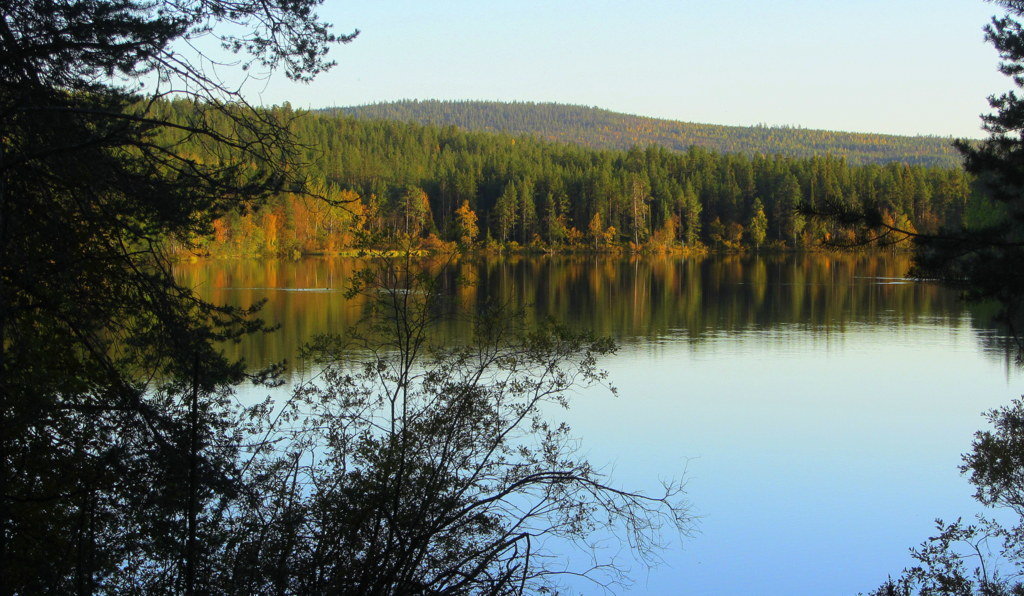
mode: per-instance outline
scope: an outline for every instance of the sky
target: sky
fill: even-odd
[[[331,50],[338,65],[309,85],[289,82],[281,74],[249,86],[246,92],[252,101],[268,105],[289,102],[296,107],[343,106],[408,99],[460,99],[551,102],[586,105],[639,115],[695,122],[734,125],[784,125],[847,131],[970,137],[984,137],[978,116],[988,110],[986,96],[1007,91],[1012,83],[997,72],[998,53],[984,41],[982,28],[1000,7],[981,0],[683,0],[668,1],[450,0],[431,2],[404,0],[346,1],[326,0],[320,14],[340,32],[362,31],[354,42]]]

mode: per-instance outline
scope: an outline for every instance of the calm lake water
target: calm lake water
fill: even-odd
[[[459,308],[467,311],[493,297],[527,307],[532,318],[550,317],[618,339],[621,351],[602,362],[621,395],[592,390],[578,396],[568,417],[592,463],[606,465],[620,485],[656,488],[659,478],[684,475],[693,512],[699,516],[698,533],[665,553],[666,564],[650,572],[635,567],[631,592],[678,594],[854,594],[872,589],[911,562],[906,550],[933,534],[935,517],[953,519],[980,511],[957,467],[975,432],[984,425],[981,412],[1009,403],[1024,387],[985,308],[965,306],[954,292],[931,283],[906,281],[907,256],[791,255],[702,258],[531,257],[464,261],[434,270]],[[214,261],[179,265],[178,277],[214,301],[245,306],[266,298],[265,319],[282,327],[271,335],[230,348],[254,364],[294,358],[298,347],[317,333],[342,332],[357,322],[365,304],[343,298],[348,279],[366,262],[327,258],[296,261]],[[436,331],[457,341],[469,331],[466,322],[451,322]]]

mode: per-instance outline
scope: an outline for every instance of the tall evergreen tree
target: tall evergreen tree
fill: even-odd
[[[494,212],[495,228],[497,235],[501,242],[507,242],[514,231],[515,227],[516,213],[519,202],[519,193],[514,183],[510,183],[505,188],[496,203]]]
[[[204,556],[218,541],[201,533],[200,504],[232,490],[232,437],[225,419],[232,414],[215,389],[219,383],[241,379],[242,367],[225,359],[212,343],[261,328],[246,311],[207,304],[174,280],[163,248],[169,240],[186,246],[211,231],[212,220],[231,211],[253,208],[284,189],[301,190],[301,181],[290,176],[299,155],[286,121],[247,105],[210,71],[200,68],[210,57],[188,58],[178,44],[187,39],[199,45],[215,37],[246,66],[283,70],[291,78],[304,81],[330,66],[324,52],[337,38],[315,16],[316,1],[193,0],[165,3],[130,0],[16,0],[0,4],[0,593],[115,593],[143,552],[151,568],[164,570],[162,585],[133,591],[199,593]],[[172,91],[195,101],[163,101]]]
[[[966,170],[976,176],[986,195],[996,202],[990,215],[965,228],[947,228],[937,235],[920,237],[917,263],[920,274],[939,277],[964,286],[970,295],[977,298],[996,298],[1003,306],[1005,320],[1019,333],[1024,294],[1024,138],[1020,135],[1024,126],[1024,98],[1014,90],[988,99],[994,113],[981,116],[989,137],[981,142],[959,141],[957,146],[964,156]],[[1020,0],[996,0],[1008,11],[1006,16],[995,18],[985,29],[986,37],[997,49],[1002,60],[1000,71],[1010,77],[1017,88],[1024,88],[1024,5]]]

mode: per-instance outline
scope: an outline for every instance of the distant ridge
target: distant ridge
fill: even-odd
[[[961,164],[959,155],[951,146],[952,138],[933,136],[904,136],[841,132],[790,127],[751,126],[747,127],[692,123],[630,115],[593,107],[552,103],[471,101],[406,100],[360,106],[328,108],[321,111],[339,113],[362,119],[383,119],[445,126],[452,125],[466,130],[531,135],[547,140],[572,143],[599,149],[627,149],[633,146],[661,145],[671,150],[683,151],[694,145],[725,153],[772,154],[801,157],[829,154],[845,157],[851,164],[861,164],[898,162],[928,166],[957,167]]]

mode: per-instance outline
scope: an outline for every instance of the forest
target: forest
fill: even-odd
[[[854,164],[899,162],[918,165],[952,167],[961,165],[961,157],[951,146],[951,138],[936,136],[904,136],[809,129],[797,126],[732,126],[675,121],[620,113],[593,107],[552,103],[418,100],[407,100],[348,107],[331,108],[324,111],[374,120],[384,119],[442,126],[453,125],[472,131],[532,135],[545,140],[569,142],[596,149],[629,149],[634,146],[658,145],[676,151],[687,151],[692,145],[724,153],[764,154],[803,157],[830,154],[843,157]]]
[[[661,552],[691,537],[701,512],[690,508],[685,472],[656,458],[686,454],[665,444],[643,454],[659,468],[636,484],[612,478],[615,459],[604,460],[556,414],[587,389],[615,390],[600,363],[617,349],[612,339],[512,310],[470,277],[534,300],[555,314],[600,312],[598,333],[633,324],[657,335],[682,324],[705,335],[784,311],[784,331],[823,327],[850,308],[837,290],[866,272],[872,281],[855,295],[886,323],[913,313],[913,300],[942,315],[947,300],[888,266],[853,270],[857,256],[794,267],[806,254],[683,259],[572,255],[554,284],[539,278],[547,259],[519,251],[746,251],[811,248],[823,242],[871,243],[875,229],[901,230],[884,241],[916,240],[915,273],[964,288],[972,299],[991,299],[1007,344],[1019,349],[1024,278],[1023,99],[1013,93],[992,98],[987,141],[961,144],[966,172],[951,163],[864,159],[849,152],[815,155],[651,145],[635,130],[624,146],[593,148],[535,136],[386,121],[251,105],[231,80],[278,73],[306,83],[335,65],[327,50],[356,40],[359,30],[336,31],[318,16],[319,0],[180,0],[22,0],[0,3],[0,562],[0,594],[553,594],[573,580],[605,593],[664,560]],[[299,353],[316,373],[285,388],[286,365],[270,343],[254,368],[236,348],[276,328],[254,286],[215,285],[253,302],[237,305],[208,300],[181,255],[288,256],[406,248],[503,251],[490,265],[448,258],[461,271],[448,273],[408,250],[398,258],[336,259],[324,272],[362,311],[316,310],[322,333]],[[947,524],[912,556],[921,564],[881,587],[877,594],[1020,594],[1020,575],[989,574],[978,544],[993,537],[1016,570],[1023,560],[1024,402],[990,413],[994,430],[979,432],[964,462],[981,504],[1009,509],[1008,526]],[[1011,14],[986,28],[1017,88],[1024,85],[1024,7],[1016,0],[997,0]],[[788,477],[737,475],[742,502],[758,501]],[[472,305],[471,336],[457,343],[440,331],[460,304]],[[857,367],[872,416],[887,380],[870,368]],[[226,278],[259,263],[270,276],[294,263],[267,259],[219,262]],[[685,278],[705,280],[683,308],[661,308]],[[695,387],[672,407],[691,415],[698,403],[724,401]],[[832,407],[829,386],[844,382],[832,375],[813,392],[812,403]],[[827,467],[854,481],[851,497],[862,501],[861,479],[840,461]],[[830,450],[802,436],[795,463]],[[757,447],[733,452],[761,467],[757,455],[774,447],[753,433]],[[279,341],[302,336],[304,322],[293,318]],[[843,508],[840,515],[863,528],[874,523]],[[940,404],[928,394],[909,418]],[[848,423],[831,411],[824,432]],[[653,387],[653,368],[631,365]],[[730,362],[726,374],[759,374]],[[793,282],[773,294],[766,279]],[[303,283],[296,296],[325,287]],[[832,342],[811,347],[832,356]]]
[[[330,254],[357,248],[394,246],[409,241],[426,249],[465,248],[482,246],[542,250],[742,250],[752,248],[808,248],[826,241],[867,242],[866,230],[834,220],[807,217],[800,211],[871,210],[880,213],[884,223],[912,232],[934,232],[941,228],[957,228],[984,216],[985,207],[972,197],[972,179],[959,168],[929,167],[900,163],[852,165],[846,158],[826,155],[804,158],[717,152],[693,146],[681,154],[656,145],[625,150],[601,150],[499,133],[469,132],[458,128],[346,117],[337,114],[294,111],[287,105],[269,109],[272,116],[289,125],[304,153],[298,172],[321,197],[282,192],[254,212],[233,211],[216,218],[208,238],[198,240],[200,251],[216,256]],[[161,118],[184,119],[197,112],[195,104],[181,100],[157,105]],[[173,141],[199,159],[212,159],[183,136]]]

